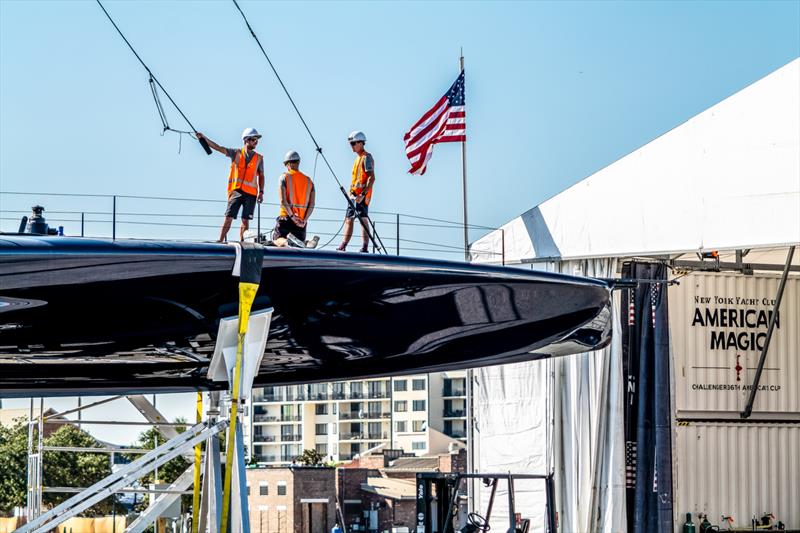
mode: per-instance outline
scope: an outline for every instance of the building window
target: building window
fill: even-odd
[[[422,379],[413,379],[412,382],[412,388],[414,391],[418,391],[425,390],[425,380],[424,378]]]
[[[413,411],[425,411],[426,407],[426,400],[413,400]]]
[[[395,401],[394,404],[394,408],[395,412],[406,412],[407,410],[407,401]]]
[[[316,444],[315,448],[317,452],[321,455],[325,456],[328,452],[327,451],[328,447],[326,443],[322,443],[320,444]]]
[[[246,485],[246,492],[247,496],[250,496],[250,485]]]
[[[407,430],[407,425],[406,421],[397,421],[395,424],[396,431],[399,432],[406,432]]]
[[[321,424],[315,424],[315,434],[318,435],[327,435],[327,424],[323,423]]]
[[[404,380],[395,380],[394,383],[393,388],[394,386],[394,391],[397,392],[407,391],[407,380],[403,379]]]
[[[413,423],[413,431],[416,432],[420,432],[425,431],[425,421],[423,420],[414,420]]]
[[[285,496],[287,493],[286,487],[286,483],[284,482],[278,482],[277,489],[277,494],[280,496]]]
[[[316,404],[315,407],[315,414],[318,415],[324,415],[328,414],[328,404]]]
[[[337,404],[335,403],[333,404],[332,405],[332,414],[335,415],[337,414]]]
[[[426,447],[426,443],[423,441],[415,441],[413,442],[412,443],[412,450],[424,450]]]
[[[260,482],[259,485],[259,495],[262,496],[267,496],[268,494],[268,486],[267,482]]]

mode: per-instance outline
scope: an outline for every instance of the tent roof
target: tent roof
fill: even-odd
[[[800,58],[786,65],[527,212],[471,244],[472,261],[500,263],[500,252],[504,247],[506,263],[532,261],[683,253],[697,250],[776,247],[800,242]]]

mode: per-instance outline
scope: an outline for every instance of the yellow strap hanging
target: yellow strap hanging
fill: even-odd
[[[239,282],[239,322],[236,358],[233,381],[230,417],[230,422],[226,447],[226,466],[224,479],[221,524],[220,533],[227,533],[230,507],[230,496],[237,418],[239,394],[244,341],[252,305],[258,288],[258,283]]]
[[[194,456],[195,460],[194,467],[193,498],[192,533],[198,533],[200,506],[201,461],[202,449],[202,444],[198,443],[194,449]],[[203,400],[201,392],[197,392],[196,403],[196,423],[202,422],[202,410]]]

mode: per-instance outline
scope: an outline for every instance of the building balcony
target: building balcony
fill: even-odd
[[[296,434],[282,434],[280,437],[280,441],[283,442],[294,442],[302,440],[302,435]]]
[[[372,420],[387,419],[392,417],[390,412],[368,412],[340,412],[339,416],[340,420]]]
[[[390,393],[387,391],[370,391],[368,394],[368,398],[371,399],[386,399],[390,398]]]
[[[373,440],[388,440],[388,432],[379,433],[340,433],[340,440],[350,440],[354,441]]]
[[[464,430],[453,430],[447,431],[446,429],[445,434],[451,437],[452,438],[461,439],[466,438],[466,431]]]
[[[253,438],[254,443],[272,443],[277,442],[277,436],[271,435],[262,435],[256,434]]]
[[[279,417],[273,415],[259,414],[253,414],[253,422],[280,422]]]
[[[271,455],[255,455],[251,457],[252,460],[259,463],[266,463],[277,462],[277,456]]]
[[[443,397],[466,397],[466,387],[443,387]]]
[[[466,417],[466,410],[462,409],[443,409],[443,418],[461,418]]]

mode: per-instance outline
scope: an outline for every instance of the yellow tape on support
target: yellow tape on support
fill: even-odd
[[[237,416],[242,362],[245,336],[252,306],[259,284],[251,283],[239,283],[239,322],[236,358],[233,381],[230,417],[230,422],[226,447],[226,466],[224,479],[221,524],[221,533],[227,533],[230,507],[230,496]]]
[[[201,461],[202,451],[202,444],[198,443],[194,449],[194,459],[195,457],[194,469],[193,500],[192,533],[198,533],[200,506]],[[203,404],[202,393],[198,391],[196,401],[196,423],[202,422],[202,408]]]

